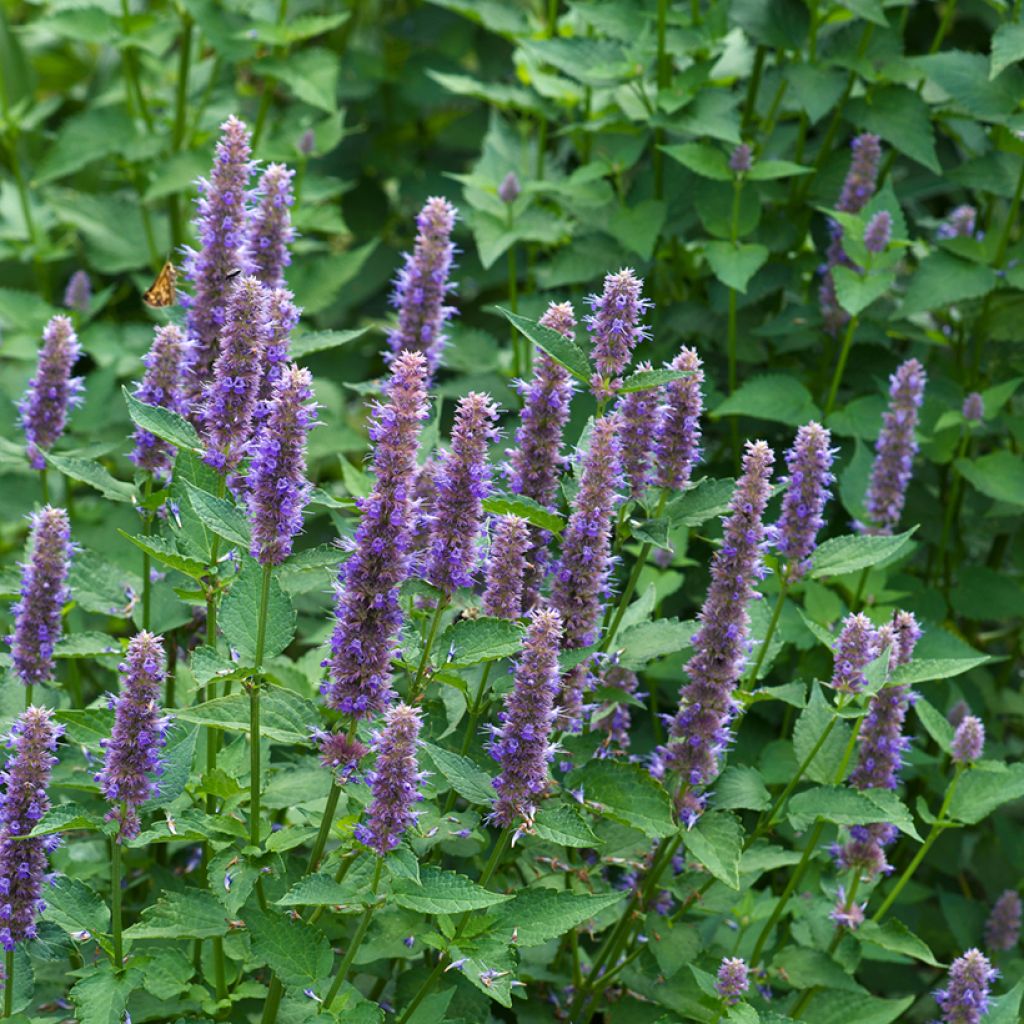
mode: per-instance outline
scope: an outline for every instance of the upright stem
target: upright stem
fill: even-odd
[[[151,576],[151,557],[147,551],[143,551],[142,569],[143,573],[143,629],[148,631],[150,627],[151,615],[151,593],[152,589]],[[149,504],[152,494],[153,480],[151,472],[147,477],[144,486],[143,498],[144,536],[148,538],[152,534],[153,516]]]
[[[728,387],[730,396],[736,392],[738,384],[737,340],[738,292],[734,289],[729,287],[728,304],[727,333]],[[744,179],[738,174],[733,181],[733,192],[730,227],[730,240],[734,246],[738,243],[740,204]],[[730,421],[731,440],[737,472],[740,465],[739,425],[737,416],[731,416]]]
[[[40,471],[40,476],[41,492],[43,505],[48,505],[50,502],[47,468],[44,466]]]
[[[658,0],[657,9],[657,56],[656,71],[658,96],[667,88],[671,79],[671,65],[666,48],[666,36],[668,0]],[[661,147],[665,139],[664,130],[658,127],[654,133],[653,167],[654,177],[654,198],[662,199],[664,190],[663,157]]]
[[[835,406],[835,402],[848,359],[854,334],[858,324],[858,317],[854,316],[849,321],[843,340],[841,349],[832,380],[825,407],[825,417],[829,417]]]
[[[122,30],[126,39],[123,55],[123,63],[125,78],[129,96],[134,95],[134,101],[139,115],[145,124],[147,131],[152,132],[153,128],[153,121],[138,78],[134,54],[128,45],[130,13],[129,0],[122,0],[121,4],[122,18]]]
[[[7,950],[5,953],[5,973],[4,996],[3,1016],[8,1017],[12,1016],[13,1010],[14,974],[14,950]]]
[[[183,11],[181,18],[181,33],[179,45],[179,58],[175,98],[175,115],[172,139],[172,152],[176,153],[180,151],[184,142],[187,128],[187,107],[192,45],[193,22],[188,13]],[[181,217],[181,198],[176,192],[169,198],[169,212],[172,248],[176,250],[184,240]]]
[[[345,979],[370,925],[374,913],[377,907],[376,895],[380,880],[383,864],[383,858],[378,855],[371,887],[371,901],[366,908],[355,933],[350,943],[332,984],[323,1004],[324,1010],[329,1009]]]
[[[265,644],[268,607],[273,568],[271,565],[264,565],[263,570],[253,677],[250,689],[250,765],[251,772],[250,789],[250,845],[258,848],[260,841],[260,788],[261,766],[260,735],[260,698],[262,681],[261,676]]]
[[[445,594],[438,601],[429,629],[421,659],[414,678],[411,693],[411,699],[414,700],[420,695],[421,685],[443,615],[449,604],[449,595]]]
[[[518,312],[518,280],[516,250],[514,243],[508,250],[508,295],[510,308],[513,313]],[[517,379],[521,378],[524,373],[522,351],[524,339],[520,337],[520,332],[512,325],[511,331],[513,350],[513,376]],[[511,203],[508,210],[508,218],[510,227],[512,222]]]
[[[788,591],[789,584],[786,575],[782,574],[779,593],[766,634],[762,642],[752,670],[748,677],[742,682],[740,687],[741,691],[749,690],[755,686],[760,671],[767,655],[768,650],[781,616],[782,611]]]
[[[266,80],[263,80],[263,87],[252,139],[252,148],[254,152],[262,136],[273,93]],[[283,25],[287,18],[288,0],[279,0],[277,22],[278,26]]]
[[[111,841],[111,910],[113,946],[113,964],[115,972],[122,973],[124,964],[122,934],[122,849],[119,837],[115,836]]]
[[[307,874],[316,871],[320,864],[336,811],[341,791],[336,778],[332,775],[332,782],[320,827],[307,867]]]
[[[32,706],[34,690],[34,684],[27,684],[25,687],[25,705],[26,709]]]

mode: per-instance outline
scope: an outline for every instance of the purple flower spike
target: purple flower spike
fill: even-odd
[[[521,192],[521,186],[518,177],[514,171],[509,171],[506,176],[498,187],[497,192],[499,198],[506,204],[512,204]]]
[[[966,715],[955,731],[951,746],[951,757],[955,764],[962,765],[969,765],[980,759],[984,751],[985,737],[984,725],[980,719],[972,715]]]
[[[486,584],[482,600],[482,606],[485,614],[506,619],[518,619],[523,613],[523,585],[527,569],[526,554],[530,546],[529,524],[522,518],[512,515],[504,515],[496,519],[493,526],[486,575]]]
[[[245,277],[238,282],[228,302],[226,323],[221,335],[221,347],[214,366],[212,378],[206,386],[203,410],[203,428],[206,462],[222,473],[232,470],[241,462],[249,441],[259,393],[263,354],[271,334],[269,315],[269,293],[255,277]]]
[[[935,999],[941,1011],[943,1024],[978,1024],[989,1009],[989,991],[991,983],[1000,973],[992,967],[988,959],[977,949],[970,949],[954,961],[950,968],[947,987],[934,993]]]
[[[866,225],[863,238],[866,249],[873,254],[879,254],[885,251],[891,241],[892,219],[888,212],[883,210],[875,214]]]
[[[388,338],[393,357],[404,351],[420,352],[426,356],[430,378],[435,371],[446,340],[444,325],[456,312],[455,307],[445,304],[445,299],[455,286],[448,280],[456,250],[451,235],[457,215],[457,209],[442,197],[433,197],[428,199],[417,218],[418,231],[413,252],[405,254],[403,267],[397,275],[391,301],[398,312],[398,322]]]
[[[168,325],[156,329],[153,344],[143,360],[146,369],[141,381],[133,392],[134,397],[145,404],[163,407],[184,416],[188,412],[190,404],[186,396],[186,383],[191,353],[191,347],[182,331],[176,326]],[[177,448],[140,427],[136,427],[134,434],[135,446],[129,458],[140,468],[148,470],[164,480],[169,479]]]
[[[491,491],[491,471],[487,461],[488,444],[497,438],[498,407],[488,395],[472,392],[459,401],[452,430],[451,450],[444,453],[437,476],[433,527],[430,539],[424,576],[430,583],[449,594],[460,587],[470,586],[474,583],[478,559],[478,545],[483,522],[483,501]]]
[[[587,297],[593,313],[585,318],[592,337],[592,355],[598,371],[592,382],[592,391],[600,399],[608,397],[616,391],[620,383],[620,376],[627,366],[634,350],[639,343],[650,338],[650,329],[639,321],[653,306],[652,301],[641,296],[643,282],[630,268],[605,276],[603,294]]]
[[[92,285],[88,274],[85,270],[79,269],[73,273],[67,284],[63,299],[64,306],[73,311],[83,314],[87,312],[92,298]]]
[[[671,489],[682,489],[688,485],[694,468],[700,459],[701,424],[700,419],[703,408],[702,386],[704,379],[702,363],[695,349],[684,347],[669,365],[671,369],[690,372],[688,377],[665,384],[663,391],[665,400],[655,434],[655,482],[658,486]]]
[[[983,421],[985,415],[984,400],[982,396],[977,392],[971,392],[965,397],[962,408],[962,414],[965,420],[974,423],[979,423]]]
[[[985,927],[985,945],[991,951],[1007,951],[1017,948],[1020,937],[1022,914],[1022,904],[1020,896],[1015,890],[1007,889],[997,899],[987,920]]]
[[[696,789],[710,783],[718,774],[720,757],[730,741],[730,722],[735,712],[733,693],[741,677],[750,643],[747,604],[756,596],[756,583],[764,576],[763,555],[767,532],[762,520],[770,494],[774,453],[764,441],[747,442],[742,472],[733,495],[726,520],[722,545],[711,562],[711,583],[699,617],[700,627],[692,640],[694,653],[687,666],[689,681],[680,691],[680,707],[669,726],[669,741],[655,752],[651,771],[657,778],[671,777],[681,783],[677,804],[681,820],[691,826],[703,812],[704,798]]]
[[[734,148],[730,156],[729,162],[729,166],[732,171],[737,174],[742,174],[750,171],[753,165],[753,158],[751,146],[747,143],[743,143]]]
[[[356,770],[359,760],[367,753],[367,749],[358,739],[349,736],[346,731],[329,732],[317,729],[312,731],[312,738],[318,749],[321,764],[334,773],[340,785],[348,780]]]
[[[416,509],[413,494],[416,477],[416,459],[420,427],[427,414],[427,360],[421,353],[405,352],[395,359],[387,389],[387,401],[375,405],[370,427],[376,482],[370,494],[360,502],[361,518],[353,541],[354,551],[340,572],[330,657],[323,663],[330,675],[321,688],[328,706],[356,717],[364,717],[382,712],[391,699],[391,663],[402,618],[398,591],[408,574]]]
[[[67,581],[73,548],[67,511],[47,506],[32,516],[27,560],[22,566],[19,601],[12,608],[14,623],[13,635],[6,637],[11,646],[11,660],[15,675],[24,686],[42,684],[52,679],[55,671],[53,651],[62,634],[62,607],[70,597]]]
[[[312,378],[309,370],[293,365],[286,369],[276,384],[263,425],[252,442],[247,494],[248,509],[252,530],[251,554],[262,566],[279,565],[290,555],[294,538],[302,528],[302,513],[312,489],[306,478],[306,451],[307,435],[316,418],[316,405],[313,401]]]
[[[837,897],[835,906],[829,916],[839,928],[854,931],[864,922],[866,903],[858,903],[848,900],[844,886],[840,886],[837,891]]]
[[[35,917],[46,907],[41,897],[42,887],[47,878],[48,855],[60,842],[56,836],[25,838],[51,807],[47,792],[53,766],[57,760],[53,753],[65,728],[53,721],[52,709],[32,706],[26,709],[12,724],[7,745],[15,751],[0,774],[6,790],[0,802],[0,943],[6,951],[13,951],[17,942],[36,938]]]
[[[489,750],[500,766],[500,773],[492,782],[498,796],[490,819],[504,827],[520,823],[531,824],[539,800],[548,786],[548,763],[553,759],[554,747],[551,741],[559,679],[558,662],[562,623],[558,612],[544,608],[533,613],[514,675],[514,688],[507,694]]]
[[[260,178],[257,193],[260,198],[258,206],[252,211],[248,227],[248,247],[254,266],[254,275],[269,288],[280,288],[284,286],[284,272],[291,262],[290,245],[294,238],[294,231],[291,224],[290,208],[294,202],[292,183],[294,172],[282,164],[270,164]]]
[[[785,579],[788,584],[797,581],[809,570],[811,557],[817,545],[817,535],[824,524],[822,513],[830,495],[830,485],[836,480],[831,471],[835,449],[831,449],[831,436],[829,431],[816,422],[811,422],[798,430],[794,444],[785,456],[788,474],[785,480],[787,488],[783,501],[781,516],[776,528],[776,545],[780,554],[786,561]]]
[[[195,347],[191,397],[198,397],[210,375],[218,355],[220,331],[228,321],[233,274],[252,274],[256,270],[249,251],[247,232],[249,185],[254,166],[251,159],[251,136],[243,122],[232,115],[222,125],[210,178],[198,181],[199,195],[194,227],[201,246],[199,250],[187,250],[184,266],[185,277],[192,283],[192,295],[187,298],[187,332]]]
[[[421,722],[418,710],[403,704],[399,704],[387,710],[384,727],[373,739],[377,757],[374,768],[367,775],[373,798],[368,810],[366,823],[357,825],[354,831],[355,838],[381,856],[396,848],[404,834],[418,817],[412,806],[422,798],[418,788],[425,775],[418,770],[417,751]]]
[[[888,411],[883,415],[883,426],[876,445],[876,453],[865,502],[870,522],[869,532],[889,534],[899,522],[913,470],[913,460],[919,446],[914,436],[926,383],[926,375],[922,366],[916,359],[910,359],[900,365],[890,379],[890,402]]]
[[[868,684],[864,672],[867,666],[881,652],[881,637],[864,614],[851,614],[845,618],[835,646],[833,676],[830,684],[838,693],[858,693]]]
[[[652,439],[655,435],[661,410],[659,403],[661,389],[648,389],[625,394],[619,400],[617,406],[622,469],[623,476],[630,486],[631,497],[640,498],[651,483],[652,467]],[[651,364],[645,362],[638,365],[637,370],[651,370]]]
[[[717,973],[716,989],[727,1005],[734,1005],[742,999],[748,990],[750,983],[748,966],[743,958],[723,958]]]
[[[945,221],[940,224],[936,233],[937,239],[946,240],[958,237],[975,238],[975,232],[977,211],[973,206],[963,205],[954,209]]]
[[[608,737],[604,745],[606,753],[610,748],[615,748],[624,753],[628,751],[630,744],[630,729],[632,718],[628,705],[608,700],[591,718],[591,728],[606,733]],[[639,688],[639,681],[636,673],[619,665],[610,659],[601,669],[597,681],[599,686],[607,689],[618,690],[626,695],[636,696]]]
[[[265,411],[266,403],[270,400],[276,383],[290,356],[291,334],[299,322],[300,310],[294,305],[292,293],[283,288],[275,288],[269,294],[267,311],[269,331],[262,358],[262,376],[255,416],[259,419]]]
[[[120,665],[121,691],[117,697],[111,695],[109,702],[115,714],[112,737],[101,742],[105,750],[104,768],[95,776],[106,799],[114,805],[105,818],[119,822],[118,843],[136,838],[141,829],[138,808],[158,792],[158,785],[152,776],[161,774],[164,766],[161,755],[170,721],[160,710],[166,662],[162,639],[147,632],[141,632],[129,641],[125,662]]]
[[[82,352],[70,318],[59,314],[49,321],[43,333],[43,344],[39,354],[36,373],[29,383],[26,393],[19,404],[20,422],[26,436],[28,459],[33,468],[41,470],[47,465],[42,451],[49,450],[64,432],[69,409],[80,402],[83,385],[83,379],[71,377],[71,370]]]
[[[574,340],[577,326],[574,309],[571,302],[556,303],[551,302],[545,312],[538,321],[540,325],[560,333],[569,340]]]
[[[299,138],[296,147],[301,156],[307,158],[314,154],[316,146],[316,136],[313,129],[306,129]]]

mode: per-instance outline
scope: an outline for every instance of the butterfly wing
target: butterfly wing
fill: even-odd
[[[151,286],[142,296],[144,303],[153,308],[162,308],[174,305],[176,298],[176,285],[177,271],[172,262],[167,260]]]

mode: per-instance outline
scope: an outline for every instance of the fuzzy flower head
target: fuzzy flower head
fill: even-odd
[[[261,419],[265,414],[277,383],[289,359],[291,344],[291,334],[299,322],[300,311],[293,301],[294,295],[285,288],[274,288],[269,293],[267,302],[268,332],[262,354],[261,379],[258,392],[259,397],[254,415],[256,419]]]
[[[970,238],[976,237],[976,225],[977,211],[975,207],[968,205],[961,205],[953,210],[946,219],[939,226],[936,232],[936,237],[941,240],[946,240],[959,237]]]
[[[483,522],[483,502],[491,491],[491,470],[487,460],[489,443],[497,438],[498,407],[488,395],[472,392],[459,401],[452,430],[451,449],[444,454],[437,476],[433,527],[430,539],[424,576],[432,584],[447,593],[474,583],[478,559],[478,545]]]
[[[312,739],[319,752],[319,758],[322,766],[333,772],[339,783],[343,784],[354,774],[362,757],[367,753],[367,749],[358,739],[349,736],[346,730],[332,732],[316,729],[312,733]]]
[[[53,766],[58,759],[53,755],[64,727],[54,722],[52,709],[31,706],[12,723],[7,745],[15,751],[0,774],[5,790],[0,802],[0,945],[10,952],[18,942],[36,937],[35,918],[46,907],[40,895],[47,879],[48,853],[60,842],[56,837],[18,838],[28,835],[51,807],[47,792]]]
[[[845,843],[833,846],[831,850],[838,869],[843,872],[857,871],[863,881],[872,881],[880,875],[888,875],[893,869],[886,859],[885,848],[893,843],[899,834],[896,827],[888,823],[874,823],[867,825],[852,826],[849,830],[849,837]]]
[[[888,211],[881,210],[872,216],[865,228],[863,239],[865,247],[871,254],[880,254],[886,250],[891,240],[892,228],[892,219]]]
[[[622,470],[623,476],[629,485],[631,497],[640,498],[651,482],[653,449],[651,442],[655,435],[661,414],[660,389],[648,389],[628,393],[620,397],[617,404]],[[651,370],[651,364],[645,362],[638,365],[637,370]]]
[[[743,958],[723,958],[719,967],[715,987],[719,994],[728,1005],[734,1005],[742,999],[748,990],[750,985],[748,966]]]
[[[866,686],[868,681],[864,673],[867,666],[881,652],[881,642],[878,632],[864,614],[852,614],[847,616],[836,642],[834,657],[833,677],[830,684],[838,693],[858,693]]]
[[[354,538],[352,555],[341,567],[330,656],[324,663],[329,675],[321,690],[329,707],[360,718],[382,712],[391,698],[391,663],[402,618],[398,589],[408,576],[416,512],[413,494],[416,481],[416,461],[420,428],[428,413],[426,386],[427,362],[422,353],[406,352],[395,358],[386,391],[386,401],[375,405],[369,428],[376,481],[370,494],[360,502],[361,518]]]
[[[703,364],[695,349],[683,347],[669,365],[670,369],[688,372],[687,378],[669,382],[663,389],[664,400],[654,436],[654,481],[657,486],[672,489],[682,489],[688,485],[694,468],[700,460],[701,418],[703,407],[702,385],[704,381]]]
[[[899,366],[890,379],[890,399],[888,411],[883,415],[883,426],[876,445],[876,452],[865,502],[869,518],[871,532],[890,534],[899,522],[913,470],[913,460],[918,448],[915,432],[926,383],[925,371],[917,359],[910,359]]]
[[[494,822],[504,827],[519,823],[531,824],[539,800],[548,786],[548,763],[553,759],[554,751],[551,736],[555,720],[555,704],[558,693],[558,659],[561,637],[561,618],[556,610],[544,609],[533,613],[514,675],[514,688],[506,695],[503,711],[499,713],[499,725],[494,728],[490,751],[500,766],[500,774],[492,780],[497,796],[491,817]]]
[[[316,146],[316,136],[313,129],[306,129],[299,138],[296,144],[296,149],[302,157],[307,158],[311,156],[315,152]]]
[[[27,557],[21,568],[20,597],[13,607],[14,628],[7,640],[11,647],[11,660],[14,673],[24,686],[46,683],[54,677],[54,649],[62,634],[62,608],[71,596],[67,583],[73,546],[70,540],[70,526],[67,511],[48,506],[32,515]]]
[[[384,728],[374,737],[374,746],[377,756],[376,763],[367,777],[373,796],[364,822],[355,827],[354,837],[382,857],[398,846],[403,835],[416,820],[415,803],[422,799],[419,786],[425,776],[418,768],[417,757],[421,719],[417,709],[399,703],[386,711]]]
[[[1007,889],[999,897],[994,904],[985,926],[985,945],[989,951],[1008,951],[1016,948],[1020,938],[1022,914],[1022,904],[1020,895],[1014,889]]]
[[[577,326],[577,322],[574,309],[571,302],[556,303],[551,302],[538,322],[542,326],[555,331],[570,340],[574,340]]]
[[[729,159],[729,167],[737,175],[746,173],[750,171],[753,165],[753,155],[751,146],[746,143],[742,143],[734,148]]]
[[[106,818],[119,823],[117,842],[133,839],[140,831],[139,807],[158,792],[158,785],[153,776],[161,774],[164,766],[161,755],[170,721],[160,710],[166,663],[162,639],[144,630],[130,640],[124,662],[119,667],[122,688],[118,696],[111,695],[110,704],[116,715],[111,739],[102,741],[105,754],[103,770],[95,776],[105,797],[113,806]]]
[[[456,250],[451,237],[458,211],[443,197],[430,197],[416,219],[418,231],[413,251],[404,255],[404,264],[396,279],[391,301],[398,313],[398,321],[388,338],[393,357],[404,351],[420,352],[426,356],[430,378],[435,371],[446,340],[444,325],[456,312],[454,307],[445,303],[445,298],[455,288],[449,279]]]
[[[965,397],[962,408],[962,414],[965,420],[971,423],[979,423],[983,421],[985,415],[984,400],[981,394],[977,392],[971,392]]]
[[[823,510],[830,497],[830,485],[836,480],[831,471],[835,450],[831,446],[831,436],[829,431],[816,422],[811,422],[798,430],[794,444],[785,456],[788,474],[785,479],[787,490],[783,499],[781,516],[776,528],[776,545],[780,554],[786,561],[786,581],[791,583],[801,578],[810,569],[810,561],[817,544],[817,534],[824,525]]]
[[[613,700],[609,700],[595,711],[591,719],[591,729],[604,732],[607,738],[604,744],[604,751],[614,749],[623,752],[628,751],[630,743],[631,714],[627,703],[618,703]],[[596,682],[599,687],[607,690],[618,691],[627,696],[638,696],[639,680],[636,673],[622,666],[614,659],[609,659],[601,668]]]
[[[81,353],[81,348],[71,320],[67,316],[59,315],[53,317],[45,327],[35,375],[31,379],[25,394],[18,406],[20,422],[25,434],[29,461],[33,468],[41,470],[47,465],[42,451],[49,450],[64,432],[69,410],[80,402],[84,385],[82,378],[71,378],[71,370]]]
[[[844,887],[838,887],[836,903],[829,916],[839,928],[854,931],[864,923],[866,903],[858,903],[848,899]]]
[[[143,361],[146,368],[142,379],[133,392],[134,398],[146,404],[165,408],[184,416],[189,410],[190,404],[185,391],[191,352],[191,347],[181,329],[170,324],[156,329],[152,346]],[[163,480],[169,479],[176,451],[175,447],[140,427],[136,427],[134,433],[135,445],[130,457],[137,466],[153,473]]]
[[[257,190],[259,202],[251,214],[248,226],[248,247],[253,263],[255,276],[269,288],[284,287],[284,271],[291,263],[290,245],[294,238],[290,210],[294,202],[292,183],[294,172],[282,164],[270,164],[260,178]]]
[[[598,398],[605,398],[614,393],[637,345],[650,338],[650,329],[640,320],[653,306],[652,301],[642,297],[643,282],[630,268],[605,276],[603,294],[589,296],[588,301],[593,312],[585,318],[592,340],[592,354],[597,370],[591,389]]]
[[[85,270],[79,269],[73,273],[67,284],[63,299],[63,305],[70,310],[83,314],[87,312],[92,298],[92,285],[88,274]]]
[[[529,524],[523,519],[514,515],[504,515],[496,518],[492,527],[489,553],[486,572],[486,583],[482,601],[483,612],[488,615],[508,619],[517,619],[523,614],[523,589],[527,566],[526,556],[531,542]]]
[[[498,187],[497,193],[502,202],[510,205],[518,197],[521,192],[521,186],[518,177],[514,171],[509,171],[506,176]]]
[[[969,950],[954,960],[950,968],[946,987],[935,992],[935,999],[941,1011],[943,1024],[978,1024],[989,1009],[989,992],[991,983],[1000,973],[992,967],[990,962],[977,948]]]
[[[956,729],[951,745],[951,755],[953,762],[959,765],[967,765],[972,764],[981,758],[984,750],[985,738],[985,730],[984,725],[980,719],[972,715],[966,715]]]

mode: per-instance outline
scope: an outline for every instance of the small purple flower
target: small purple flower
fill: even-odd
[[[962,765],[969,765],[979,760],[983,754],[985,741],[985,729],[981,720],[974,715],[967,715],[961,722],[955,732],[951,745],[951,757],[955,764]]]
[[[609,700],[594,713],[591,720],[591,729],[605,733],[607,738],[604,742],[605,753],[613,748],[624,753],[630,748],[630,737],[631,715],[628,705]],[[624,695],[635,696],[639,688],[639,681],[636,673],[619,665],[612,659],[600,669],[596,685],[609,689],[621,691]]]
[[[168,325],[156,329],[152,346],[143,360],[146,369],[142,379],[133,392],[134,398],[146,404],[165,408],[184,416],[189,410],[190,404],[186,395],[186,383],[192,349],[179,327]],[[130,456],[134,464],[153,473],[163,480],[169,479],[177,448],[140,427],[136,427],[134,434],[135,446]]]
[[[872,216],[865,228],[863,239],[865,247],[869,253],[879,254],[885,251],[891,241],[892,225],[891,215],[886,211],[882,210]]]
[[[516,515],[505,515],[495,518],[492,528],[489,553],[486,572],[486,584],[482,599],[482,608],[487,615],[508,619],[518,619],[523,613],[523,588],[527,568],[526,555],[530,545],[529,523]]]
[[[506,176],[498,187],[497,192],[499,198],[506,204],[512,204],[521,192],[521,186],[518,177],[514,171],[509,171]]]
[[[947,721],[956,729],[967,715],[970,713],[970,708],[965,700],[960,699],[950,708],[947,714]]]
[[[695,349],[683,347],[669,365],[671,369],[689,372],[689,377],[666,384],[663,389],[664,399],[660,418],[655,433],[654,446],[655,484],[663,488],[682,489],[690,482],[692,471],[700,459],[701,424],[700,419],[703,407],[702,385],[704,380],[702,363]]]
[[[831,850],[840,871],[856,870],[864,881],[871,881],[881,875],[888,875],[893,869],[887,860],[884,848],[896,840],[899,831],[892,825],[887,823],[874,823],[865,826],[861,825],[850,827],[848,840],[841,845],[834,845]]]
[[[592,338],[592,356],[597,369],[590,388],[599,399],[607,398],[618,389],[620,378],[638,344],[650,338],[650,329],[639,321],[653,306],[652,301],[641,296],[643,282],[630,268],[605,276],[603,294],[588,296],[588,301],[594,313],[586,317],[586,323]]]
[[[1007,889],[999,897],[994,904],[985,926],[985,945],[991,951],[1008,951],[1017,948],[1020,937],[1022,914],[1022,904],[1020,895],[1014,889]]]
[[[867,666],[881,651],[881,642],[878,632],[863,613],[847,615],[835,645],[833,674],[830,684],[837,693],[858,693],[866,686],[868,681],[864,673]]]
[[[935,999],[941,1011],[943,1024],[977,1024],[988,1011],[990,985],[999,973],[977,948],[966,951],[961,957],[954,960],[950,968],[947,987],[934,993]]]
[[[20,422],[25,434],[29,461],[33,468],[41,470],[47,466],[42,451],[49,450],[64,432],[69,410],[80,402],[84,385],[82,378],[71,378],[71,370],[82,352],[70,318],[62,315],[52,317],[44,330],[35,376],[31,379],[23,399],[19,402]]]
[[[837,892],[836,904],[829,916],[839,928],[854,931],[864,922],[866,903],[859,903],[848,901],[844,887],[840,886]]]
[[[56,836],[25,838],[50,809],[50,801],[47,792],[56,758],[53,753],[64,730],[62,725],[54,723],[52,709],[32,706],[26,709],[11,726],[7,745],[15,751],[0,774],[6,790],[0,801],[0,943],[6,951],[13,951],[17,942],[36,938],[35,917],[46,907],[41,897],[43,884],[47,879],[48,855],[60,842]]]
[[[451,436],[451,450],[443,454],[437,475],[433,525],[428,545],[424,578],[448,595],[458,588],[473,585],[478,561],[478,546],[483,520],[483,502],[491,491],[491,470],[487,460],[488,445],[499,436],[495,426],[498,418],[498,407],[488,395],[472,392],[459,401]]]
[[[490,818],[503,827],[521,823],[531,824],[539,800],[548,786],[548,764],[553,758],[555,749],[551,741],[559,679],[558,660],[562,622],[557,610],[544,609],[533,612],[514,675],[514,688],[507,694],[489,750],[500,766],[500,773],[492,782],[498,795]]]
[[[787,488],[783,501],[781,516],[776,528],[776,547],[786,562],[785,579],[788,584],[798,580],[809,570],[811,557],[817,545],[817,535],[824,524],[823,509],[830,497],[830,486],[835,480],[831,468],[836,449],[831,449],[831,433],[815,421],[798,429],[794,444],[785,456],[788,474],[785,480]]]
[[[292,293],[284,288],[274,288],[269,294],[267,310],[269,332],[263,349],[259,398],[255,413],[256,418],[260,418],[273,393],[274,387],[289,359],[291,343],[291,334],[299,322],[300,310],[294,305]]]
[[[335,773],[340,784],[346,782],[356,770],[359,761],[367,752],[367,748],[357,739],[344,731],[331,732],[315,729],[311,734],[313,741],[318,748],[321,765]]]
[[[659,403],[660,389],[648,389],[625,394],[618,400],[616,412],[618,416],[622,474],[630,486],[631,497],[640,498],[651,483],[653,446],[652,439],[655,435],[661,411]],[[637,370],[651,370],[651,363],[638,364]]]
[[[252,531],[251,555],[263,566],[279,565],[290,555],[294,538],[302,528],[302,513],[312,489],[306,477],[306,451],[307,435],[316,418],[316,405],[313,401],[312,378],[309,370],[293,365],[286,369],[276,384],[266,416],[250,447],[251,460],[247,480],[247,502]]]
[[[750,983],[748,966],[743,958],[723,958],[719,967],[715,987],[719,994],[728,1005],[734,1005],[742,999],[749,989]]]
[[[55,672],[53,651],[62,634],[62,607],[71,597],[67,582],[73,546],[70,540],[70,527],[67,511],[48,506],[32,515],[27,560],[22,565],[19,600],[12,608],[14,626],[12,635],[6,638],[11,647],[11,659],[14,673],[23,685],[30,686],[45,683],[53,678]]]
[[[974,423],[979,423],[983,421],[985,415],[984,400],[980,393],[976,392],[971,392],[965,397],[962,408],[962,414],[965,420]]]
[[[269,288],[280,288],[284,286],[284,272],[291,262],[290,245],[294,238],[294,231],[291,224],[290,208],[294,202],[292,183],[294,172],[282,164],[270,164],[260,178],[257,191],[260,201],[250,215],[248,227],[248,248],[254,264],[254,275]]]
[[[299,138],[296,144],[296,148],[300,155],[306,158],[310,157],[314,153],[316,146],[316,137],[313,129],[306,129]]]
[[[940,224],[936,232],[936,237],[941,240],[946,240],[958,237],[973,238],[977,236],[975,231],[977,212],[973,206],[967,205],[961,205],[953,210],[944,222]]]
[[[83,314],[87,312],[92,298],[92,286],[88,273],[82,268],[73,273],[67,284],[63,299],[63,305],[70,310]]]
[[[926,383],[926,376],[922,365],[914,358],[900,365],[890,379],[890,402],[888,411],[883,415],[883,426],[876,445],[876,454],[865,501],[870,523],[869,532],[889,534],[899,522],[913,470],[913,460],[919,446],[914,436]]]
[[[418,817],[412,806],[422,798],[418,788],[425,775],[418,770],[417,751],[421,722],[418,710],[399,703],[386,711],[384,728],[375,735],[373,744],[377,757],[374,767],[367,775],[373,798],[368,810],[366,822],[356,826],[354,833],[356,839],[382,856],[397,847],[403,835]]]
[[[455,287],[448,279],[456,250],[451,237],[458,210],[442,197],[430,197],[416,219],[418,231],[413,252],[404,254],[404,267],[398,273],[392,295],[392,305],[398,310],[398,322],[388,338],[393,358],[403,351],[421,352],[426,356],[429,374],[432,379],[445,343],[444,325],[456,312],[455,307],[445,304],[445,298]]]
[[[152,776],[161,774],[164,766],[161,755],[170,721],[160,710],[166,663],[162,639],[144,630],[129,641],[125,661],[120,665],[121,691],[117,697],[111,696],[109,702],[116,715],[111,739],[100,742],[105,751],[104,768],[95,776],[107,800],[114,805],[106,817],[120,824],[116,841],[121,842],[135,838],[141,830],[138,809],[159,790]]]
[[[729,167],[737,175],[746,173],[750,171],[753,165],[752,147],[746,143],[742,143],[734,148],[729,159]]]
[[[538,322],[542,326],[560,333],[570,341],[574,341],[577,324],[574,309],[571,302],[556,303],[551,302]]]

